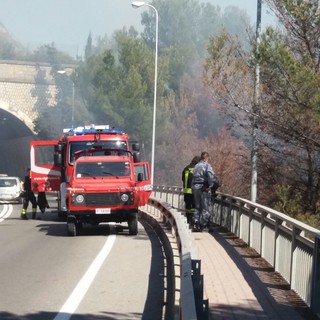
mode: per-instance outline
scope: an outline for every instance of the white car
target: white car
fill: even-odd
[[[11,202],[15,202],[22,203],[23,198],[22,200],[21,194],[22,190],[21,189],[21,182],[20,178],[1,175],[0,178],[0,201]]]

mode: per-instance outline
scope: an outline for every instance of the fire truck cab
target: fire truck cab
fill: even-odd
[[[84,224],[96,225],[106,222],[126,223],[130,234],[135,236],[138,232],[137,216],[138,207],[146,204],[152,192],[152,187],[150,183],[150,170],[148,162],[140,162],[139,144],[135,142],[130,144],[128,135],[122,129],[91,125],[72,129],[64,129],[64,134],[56,141],[31,141],[31,175],[32,183],[37,186],[38,191],[58,191],[58,212],[60,217],[66,217],[68,235],[75,237]]]

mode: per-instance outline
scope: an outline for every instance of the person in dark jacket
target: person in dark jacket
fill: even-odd
[[[27,213],[27,209],[30,201],[32,204],[32,218],[36,220],[37,201],[33,191],[33,189],[31,185],[30,168],[27,169],[27,174],[25,177],[23,185],[24,194],[23,205],[21,213],[21,219],[26,220],[28,220]]]
[[[192,222],[192,218],[195,211],[195,206],[194,197],[192,192],[191,183],[193,175],[194,166],[200,161],[200,156],[195,156],[192,160],[190,164],[189,164],[183,169],[182,173],[183,189],[185,206],[187,221],[190,226]]]
[[[193,172],[193,177],[191,185],[195,201],[195,213],[193,219],[193,226],[195,231],[202,231],[202,229],[208,226],[210,217],[209,209],[209,205],[211,200],[211,190],[213,186],[214,182],[215,176],[212,166],[208,163],[209,159],[209,152],[201,152],[201,159],[195,166]]]
[[[38,196],[37,201],[39,208],[42,214],[43,213],[44,213],[46,208],[49,208],[49,205],[46,197],[46,193],[44,191],[42,192],[38,192]]]

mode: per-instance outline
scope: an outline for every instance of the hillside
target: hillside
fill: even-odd
[[[7,60],[12,60],[22,58],[27,54],[27,50],[22,44],[18,42],[5,26],[0,22],[0,59]]]

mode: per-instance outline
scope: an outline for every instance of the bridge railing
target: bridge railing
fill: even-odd
[[[291,288],[300,296],[311,309],[314,314],[320,316],[320,231],[314,228],[273,209],[258,204],[245,199],[217,192],[217,196],[211,206],[211,216],[212,222],[225,228],[236,235],[257,251],[260,256],[270,263],[273,267],[275,271],[279,272],[289,284]],[[154,186],[153,193],[153,198],[160,199],[175,208],[182,211],[184,210],[183,192],[182,188],[169,186]]]

